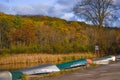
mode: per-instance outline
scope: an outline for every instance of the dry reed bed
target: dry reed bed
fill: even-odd
[[[83,58],[95,58],[96,56],[94,54],[90,53],[77,53],[63,54],[45,54],[36,53],[32,54],[13,54],[8,56],[0,57],[0,64],[12,64],[25,63],[29,63],[27,64],[32,63],[40,63],[44,64],[48,63],[52,63],[56,64],[57,63],[69,61],[78,59]]]

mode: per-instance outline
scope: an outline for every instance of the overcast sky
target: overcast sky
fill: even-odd
[[[0,12],[3,12],[8,14],[12,14],[16,15],[14,14],[27,15],[45,15],[55,17],[57,17],[68,20],[80,20],[79,18],[75,16],[72,10],[72,9],[77,2],[79,0],[0,0]],[[117,22],[116,20],[113,25],[118,26],[120,26],[120,20],[119,22],[120,18]],[[120,0],[115,0],[115,3],[118,5],[120,5]]]

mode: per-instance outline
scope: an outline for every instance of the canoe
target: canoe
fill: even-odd
[[[16,71],[8,72],[10,71],[0,71],[0,80],[17,80],[22,78],[23,74],[22,72]]]
[[[110,61],[106,60],[94,60],[93,63],[96,64],[109,64]]]
[[[12,71],[11,72],[7,71],[1,71],[0,74],[0,80],[17,80],[22,78],[23,74],[29,74],[27,75],[35,74],[39,74],[48,73],[61,71],[55,66],[57,65],[49,64],[45,64],[47,65],[42,65],[33,67],[20,70]]]
[[[110,56],[112,57],[112,61],[116,61],[116,56]]]
[[[94,62],[90,59],[86,59],[88,63],[88,64],[92,64]]]
[[[0,74],[0,80],[12,80],[12,74],[8,71],[1,71]]]
[[[57,65],[49,64],[44,64],[46,65],[41,65],[29,68],[24,69],[22,70],[18,70],[20,71],[24,74],[30,74],[28,75],[35,74],[42,74],[46,73],[57,72],[61,70],[55,66]]]
[[[12,80],[18,80],[22,78],[24,74],[20,71],[12,71],[10,72],[12,75]]]
[[[96,64],[108,64],[112,61],[115,61],[116,59],[116,57],[114,56],[105,56],[107,57],[98,58],[93,60],[93,63]]]
[[[97,60],[102,60],[115,61],[116,60],[115,56],[105,56],[105,57],[94,59]],[[94,60],[93,59],[93,61],[94,61]]]
[[[67,62],[55,65],[61,70],[64,69],[74,68],[75,67],[84,66],[88,64],[89,63],[85,60],[87,59],[78,59],[80,60],[70,61],[72,62]]]
[[[120,55],[118,55],[117,54],[116,59],[120,59]]]

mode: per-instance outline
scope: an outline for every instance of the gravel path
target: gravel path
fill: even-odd
[[[87,70],[82,70],[72,73],[59,76],[55,77],[53,77],[42,79],[43,80],[120,80],[120,62],[115,62],[117,63],[113,63],[108,65],[101,66],[94,68],[90,69],[92,68],[85,69]]]

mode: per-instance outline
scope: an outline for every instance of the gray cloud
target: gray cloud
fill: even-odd
[[[114,4],[116,4],[116,5],[120,6],[120,0],[114,0]]]
[[[40,15],[45,15],[49,16],[62,18],[65,19],[67,18],[67,20],[72,18],[70,17],[73,17],[73,15],[72,11],[73,5],[74,5],[76,0],[70,0],[72,1],[66,0],[54,0],[56,1],[55,5],[47,5],[40,3],[33,4],[29,5],[30,4],[22,5],[17,5],[9,6],[9,4],[6,4],[6,5],[2,3],[1,3],[0,7],[0,11],[2,12],[14,14],[26,15],[30,14],[28,15],[37,15],[35,14]],[[4,0],[6,1],[2,0],[5,2],[7,2],[10,0]],[[67,15],[68,13],[68,17]]]
[[[29,14],[33,14],[34,10],[31,6],[23,5],[21,6],[17,6],[12,9],[13,10],[15,14],[23,14],[21,15]]]
[[[27,15],[48,15],[49,6],[46,6],[41,4],[38,4],[34,5],[24,5],[20,6],[22,5],[14,7],[13,10],[16,14]]]
[[[8,5],[7,7],[7,4],[0,3],[0,12],[5,12],[5,13],[9,12],[9,8],[10,9]]]
[[[35,12],[33,12],[39,14],[44,15],[49,15],[49,11],[53,10],[52,9],[52,6],[40,4],[36,4],[31,6],[34,8]]]
[[[60,18],[64,19],[69,20],[74,20],[75,19],[75,15],[71,12],[72,13],[66,13]]]
[[[78,1],[81,1],[79,0],[54,0],[57,1],[53,4],[55,5],[50,5],[39,3],[27,4],[21,5],[23,4],[17,5],[8,5],[11,3],[6,3],[10,0],[2,0],[0,2],[2,1],[2,3],[0,3],[0,7],[0,11],[3,12],[10,14],[14,14],[25,15],[45,15],[55,17],[57,17],[68,20],[82,20],[80,19],[76,16],[75,15],[72,10],[74,6],[75,6]],[[120,3],[120,0],[115,0],[115,3],[118,4]],[[119,21],[115,22],[114,25],[120,25]],[[17,0],[13,0],[15,1]]]
[[[112,27],[120,27],[120,20],[115,21],[112,25],[114,26]]]
[[[61,5],[70,6],[72,6],[76,4],[79,0],[58,0],[57,3]]]
[[[10,1],[8,0],[0,0],[0,2],[4,3],[8,3]]]
[[[60,18],[68,20],[75,20],[75,15],[74,15],[72,10],[77,1],[78,0],[57,0],[57,2],[55,3],[57,3],[54,8],[55,12],[57,11],[58,12],[62,14],[63,15],[59,15]]]

